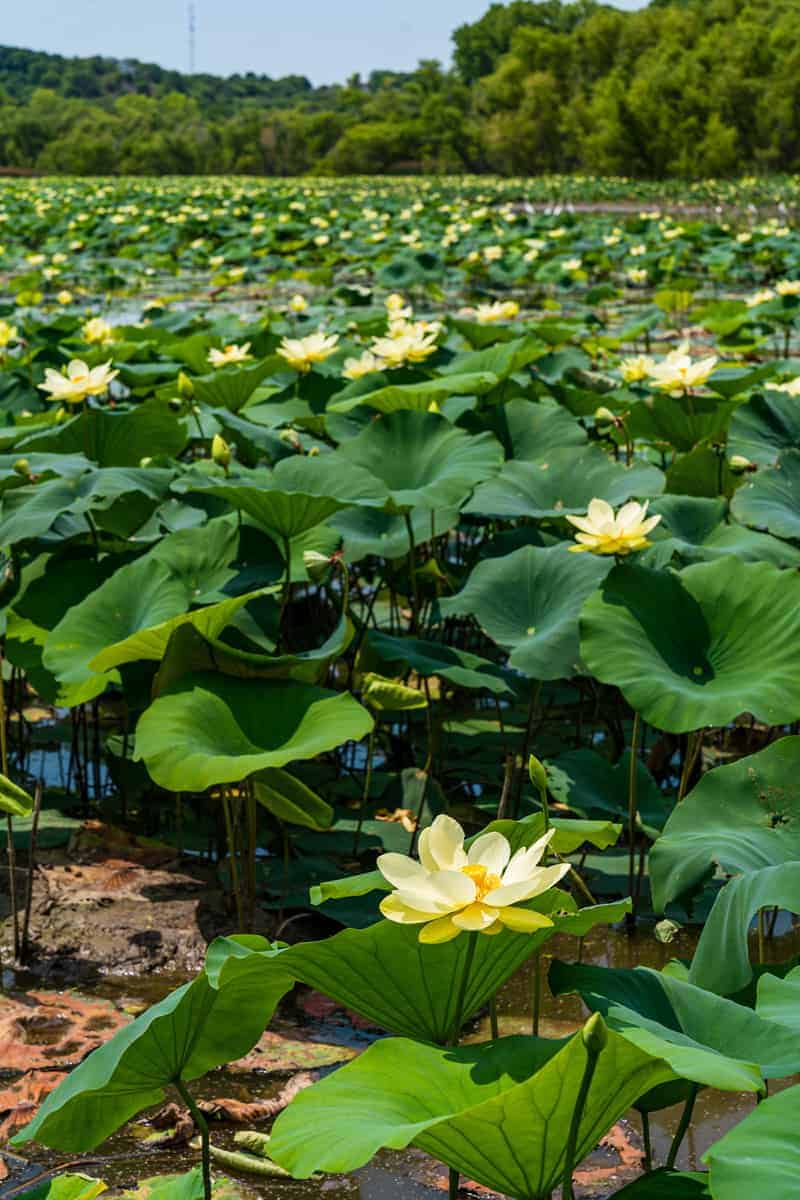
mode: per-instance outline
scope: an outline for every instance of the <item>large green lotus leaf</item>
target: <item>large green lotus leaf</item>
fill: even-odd
[[[349,740],[358,740],[370,732],[373,722],[368,712],[350,696],[294,683],[239,679],[207,673],[186,676],[162,692],[140,718],[136,732],[136,759],[143,761],[157,785],[172,791],[201,791],[213,785],[237,781],[265,767],[282,767],[295,760],[315,758]]]
[[[728,443],[729,455],[740,455],[758,464],[764,465],[774,463],[783,451],[795,449],[800,445],[800,409],[796,397],[772,390],[763,395],[757,394],[737,409],[731,421]]]
[[[591,500],[600,496],[616,507],[634,496],[655,496],[664,490],[664,477],[661,471],[650,465],[638,463],[628,468],[611,460],[598,446],[590,445],[585,447],[569,446],[552,450],[545,459],[534,462],[508,461],[496,477],[478,487],[464,510],[468,513],[509,517],[557,517],[566,514],[585,513]]]
[[[520,1037],[505,1038],[486,1045],[444,1049],[400,1039],[378,1041],[353,1062],[299,1095],[274,1124],[269,1154],[296,1177],[307,1178],[317,1169],[343,1173],[364,1165],[383,1147],[400,1149],[412,1144],[487,1187],[520,1200],[544,1200],[564,1175],[566,1138],[588,1057],[580,1032],[566,1042]],[[600,1053],[578,1130],[576,1157],[579,1161],[642,1093],[672,1077],[667,1065],[608,1030],[608,1042]]]
[[[337,460],[339,473],[347,477],[351,464],[370,473],[389,495],[395,509],[428,508],[459,506],[477,484],[494,474],[502,462],[502,447],[489,433],[471,436],[439,414],[398,411],[375,420],[355,437],[345,441],[331,457]]]
[[[363,504],[381,507],[387,498],[386,489],[371,475],[361,469],[345,467],[333,453],[315,456],[295,456],[279,461],[272,472],[256,471],[247,476],[235,477],[217,482],[192,484],[190,489],[225,499],[231,506],[249,514],[258,524],[274,531],[282,538],[292,539],[318,525],[334,513],[353,504]]]
[[[762,1017],[748,1007],[649,968],[621,969],[555,961],[550,970],[550,986],[555,995],[578,992],[591,1011],[600,1011],[610,1026],[645,1050],[668,1061],[676,1075],[684,1079],[723,1090],[760,1091],[763,1087],[762,1077],[782,1077],[800,1066],[800,1049],[792,1032]]]
[[[796,1037],[800,1032],[800,968],[795,967],[782,978],[770,973],[770,968],[766,966],[766,972],[760,976],[757,987],[756,1012],[762,1017],[792,1030]]]
[[[361,506],[337,512],[327,522],[328,526],[340,534],[343,541],[343,556],[349,562],[357,562],[368,555],[375,555],[388,559],[396,559],[408,554],[410,545],[407,525],[403,515]],[[415,506],[410,515],[415,545],[419,545],[450,530],[458,523],[458,509],[450,507],[432,510]]]
[[[285,655],[262,654],[240,650],[206,634],[198,621],[176,621],[163,652],[163,660],[154,683],[153,696],[158,695],[187,674],[211,671],[246,679],[290,679],[296,682],[321,683],[331,661],[342,656],[354,634],[354,629],[347,615],[342,615],[330,637],[318,648]]]
[[[800,862],[800,737],[784,737],[758,753],[708,772],[672,813],[650,854],[649,869],[655,911],[662,912],[666,905],[695,888],[715,865],[730,875],[788,862]]]
[[[33,801],[29,793],[9,779],[4,775],[0,774],[0,811],[10,816],[25,817],[32,811]]]
[[[548,788],[555,800],[585,817],[596,818],[607,814],[620,820],[627,819],[628,789],[630,754],[627,750],[615,765],[597,751],[583,748],[566,752],[547,762]],[[664,825],[670,805],[643,761],[637,757],[637,811],[642,828],[649,837],[656,837]]]
[[[454,357],[451,362],[440,369],[442,375],[470,372],[491,372],[503,381],[538,357],[542,351],[542,342],[538,337],[527,334],[513,340],[499,343],[473,352]]]
[[[394,637],[377,630],[369,630],[365,643],[379,664],[383,664],[389,674],[400,669],[411,670],[424,677],[437,676],[459,687],[473,689],[487,689],[496,695],[511,692],[509,684],[504,680],[502,670],[487,660],[463,650],[437,642],[411,637]]]
[[[107,1183],[78,1173],[67,1173],[55,1177],[49,1176],[24,1191],[25,1200],[93,1200],[107,1190]]]
[[[674,733],[726,724],[744,711],[773,726],[800,717],[800,577],[763,563],[740,563],[730,557],[708,564],[693,565],[679,574],[626,564],[613,569],[600,589],[584,605],[581,617],[581,655],[588,668],[601,682],[618,685],[629,704],[654,726]]]
[[[510,650],[509,665],[536,680],[556,679],[572,675],[578,667],[579,651],[578,617],[583,603],[600,585],[612,566],[610,560],[588,554],[572,554],[565,544],[546,548],[525,546],[505,557],[484,560],[475,567],[461,592],[439,602],[442,615],[473,616],[487,635],[504,649]]]
[[[633,405],[626,421],[628,432],[633,439],[644,439],[651,442],[668,443],[680,451],[689,452],[699,441],[724,439],[726,429],[736,402],[723,402],[716,396],[695,395],[690,398],[660,393]]]
[[[194,387],[194,398],[200,403],[213,407],[222,407],[236,413],[243,408],[261,381],[280,367],[282,361],[275,355],[255,364],[218,369],[208,374],[197,377],[192,380]]]
[[[716,447],[705,443],[701,443],[689,452],[678,456],[666,470],[666,488],[668,492],[699,497],[715,498],[721,495],[728,497],[732,495],[739,481],[738,477],[731,471],[727,460]]]
[[[653,545],[637,559],[641,565],[658,567],[667,565],[675,553],[686,562],[709,561],[727,555],[734,555],[744,561],[766,561],[780,567],[795,567],[800,565],[800,550],[775,537],[746,528],[740,524],[726,522],[727,508],[725,499],[680,495],[663,495],[652,504],[652,512],[662,515],[662,521],[653,536]]]
[[[419,929],[382,920],[364,929],[345,929],[327,940],[296,945],[281,953],[281,967],[299,979],[393,1033],[435,1042],[445,1042],[455,1018],[456,995],[452,980],[460,978],[469,939],[461,937],[443,945],[430,946],[419,943]],[[578,911],[570,896],[556,889],[525,906],[550,915],[555,923],[531,935],[504,931],[497,935],[479,937],[464,1006],[465,1020],[487,1002],[493,993],[548,939],[560,931],[582,937],[595,925],[619,920],[630,907],[630,901],[584,907]]]
[[[800,914],[800,869],[797,862],[789,862],[740,875],[729,881],[717,896],[701,935],[689,974],[690,983],[721,995],[731,995],[746,987],[753,975],[748,952],[748,931],[759,909],[776,906]]]
[[[797,1133],[800,1120],[800,1086],[794,1086],[769,1097],[704,1153],[702,1161],[708,1165],[711,1190],[714,1200],[750,1200],[759,1192],[771,1200],[796,1200],[800,1175],[800,1140]]]
[[[746,525],[759,527],[778,537],[800,539],[800,450],[783,451],[777,464],[761,468],[754,477],[748,480],[737,490],[732,502],[732,511],[737,520]]]
[[[497,413],[497,423],[504,423],[505,429],[494,429],[498,436],[510,445],[512,459],[530,462],[544,462],[552,452],[570,446],[584,446],[588,437],[582,426],[560,406],[546,398],[536,403],[522,399],[513,400],[499,408],[490,411],[490,415]]]
[[[500,380],[493,373],[484,371],[449,375],[407,384],[391,384],[366,393],[330,401],[327,407],[328,412],[346,413],[361,406],[375,409],[382,413],[408,410],[428,412],[432,405],[439,405],[450,396],[481,395],[491,390]]]
[[[126,411],[96,410],[85,412],[50,430],[22,439],[17,448],[30,459],[29,451],[40,451],[61,454],[84,454],[102,467],[137,467],[145,456],[175,457],[181,453],[188,440],[187,430],[177,415],[161,400],[151,399]],[[31,470],[38,474],[35,467],[31,464]]]
[[[42,536],[67,516],[82,518],[87,512],[98,513],[109,509],[122,497],[140,496],[153,503],[158,503],[166,497],[173,475],[170,470],[112,467],[88,471],[80,475],[50,480],[10,490],[3,494],[0,522],[0,544],[14,543]],[[142,523],[149,514],[149,509],[142,516]],[[83,527],[88,533],[89,525],[84,523]]]
[[[711,1200],[707,1173],[670,1171],[660,1169],[642,1176],[613,1194],[612,1200]]]
[[[224,409],[204,410],[201,415],[214,422],[222,435],[228,442],[235,445],[236,461],[245,465],[254,466],[265,459],[270,463],[274,463],[286,457],[293,456],[296,452],[272,430]]]
[[[206,969],[194,981],[177,989],[85,1058],[47,1098],[32,1121],[15,1137],[16,1146],[31,1140],[69,1153],[91,1150],[139,1111],[164,1101],[164,1089],[176,1079],[189,1081],[248,1052],[260,1037],[277,1004],[292,985],[292,979],[262,955],[240,948],[217,963],[213,974]]]
[[[334,810],[319,796],[298,779],[287,772],[277,768],[271,768],[260,771],[252,778],[254,794],[257,801],[281,820],[315,830],[328,830],[334,822]]]

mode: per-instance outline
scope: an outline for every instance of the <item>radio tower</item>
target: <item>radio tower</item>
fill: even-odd
[[[189,69],[190,74],[195,74],[196,58],[196,7],[194,2],[188,3],[188,27]]]

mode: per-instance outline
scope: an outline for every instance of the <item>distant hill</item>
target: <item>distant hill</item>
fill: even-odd
[[[591,0],[514,0],[491,4],[482,17],[453,31],[453,68],[425,60],[408,74],[377,70],[328,87],[315,87],[303,76],[188,74],[133,60],[74,58],[0,46],[0,173],[129,174],[167,173],[346,174],[489,172],[510,175],[573,171],[647,178],[728,176],[771,171],[800,172],[800,5],[797,0],[655,0],[633,12]]]

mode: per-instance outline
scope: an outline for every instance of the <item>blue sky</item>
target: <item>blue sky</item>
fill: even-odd
[[[197,0],[196,69],[221,74],[250,70],[275,76],[295,73],[307,75],[314,83],[343,81],[348,75],[378,67],[401,70],[412,69],[420,58],[450,59],[450,34],[457,25],[480,17],[491,0],[353,0]],[[3,6],[1,43],[69,55],[104,54],[117,57],[128,56],[186,70],[188,63],[187,0],[14,0]],[[638,8],[643,0],[615,0],[620,8]]]

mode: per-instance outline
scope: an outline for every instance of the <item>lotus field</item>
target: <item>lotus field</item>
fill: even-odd
[[[31,1161],[57,1150],[74,1166],[127,1122],[172,1097],[199,1134],[197,1166],[146,1185],[164,1200],[208,1200],[251,1172],[288,1197],[299,1181],[356,1171],[383,1151],[415,1147],[448,1167],[450,1194],[478,1185],[518,1200],[581,1196],[580,1164],[623,1118],[640,1138],[642,1173],[615,1193],[622,1200],[796,1198],[800,1166],[800,945],[793,931],[800,904],[800,241],[793,180],[694,185],[679,201],[649,184],[551,180],[23,180],[0,185],[0,529],[3,638],[0,807],[7,816],[5,966],[47,973],[47,955],[29,921],[38,840],[62,822],[101,821],[204,864],[226,893],[226,918],[201,971],[83,1058],[18,1130],[9,1149]],[[277,1012],[310,987],[385,1035],[296,1095],[267,1134],[240,1134],[235,1152],[214,1145],[197,1097],[202,1076],[249,1053]],[[714,1090],[746,1099],[741,1119],[682,1168],[694,1114]],[[531,985],[524,1027],[506,1028],[496,995],[524,968]],[[631,949],[624,967],[584,952],[586,936],[612,925]],[[582,1019],[548,1037],[540,1014],[554,995],[580,998]],[[48,1176],[36,1195],[91,1199],[103,1185],[81,1175]],[[681,951],[661,969],[635,965],[639,947],[675,940]],[[61,739],[70,769],[60,784],[36,748]],[[675,1105],[670,1144],[658,1154],[650,1122]]]

